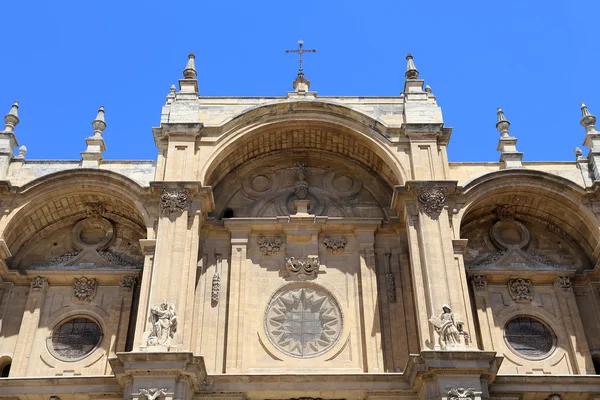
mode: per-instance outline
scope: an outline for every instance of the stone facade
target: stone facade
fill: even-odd
[[[408,56],[404,91],[397,97],[322,97],[311,91],[303,73],[296,78],[295,91],[281,97],[200,97],[194,55],[190,55],[177,91],[173,86],[163,107],[159,126],[152,129],[159,156],[154,161],[112,161],[104,159],[105,109],[100,107],[80,161],[29,161],[22,147],[17,156],[18,103],[11,107],[0,135],[0,350],[0,399],[135,399],[439,399],[586,399],[600,396],[600,256],[599,137],[593,115],[581,105],[588,157],[578,150],[575,162],[524,163],[504,112],[498,109],[499,163],[449,163],[446,152],[452,128],[445,127],[436,98],[420,78],[412,56]]]

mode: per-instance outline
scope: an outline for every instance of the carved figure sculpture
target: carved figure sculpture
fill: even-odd
[[[151,308],[150,313],[149,321],[152,325],[152,330],[147,342],[148,346],[154,346],[161,345],[168,346],[171,340],[174,336],[177,330],[177,326],[178,322],[176,313],[173,304],[169,304],[165,299],[159,306]]]
[[[295,276],[299,279],[303,281],[309,279],[315,279],[317,275],[320,265],[318,257],[309,257],[305,260],[300,260],[293,257],[286,257],[286,268],[291,276]]]
[[[453,314],[449,305],[445,304],[442,307],[443,312],[438,316],[432,316],[429,321],[435,327],[436,331],[439,335],[439,344],[442,349],[445,349],[449,346],[461,345],[460,338],[461,334],[468,336],[463,330],[463,322],[458,317]]]

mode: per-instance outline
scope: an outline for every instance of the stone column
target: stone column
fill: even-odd
[[[361,315],[363,366],[364,372],[381,372],[383,368],[383,362],[379,308],[377,284],[377,278],[374,246],[375,238],[374,233],[376,228],[370,227],[369,228],[357,229],[355,231],[360,247],[360,266],[359,289]]]
[[[583,375],[587,374],[592,375],[596,374],[593,364],[587,341],[573,291],[570,278],[563,276],[555,279],[555,286],[559,305],[570,349],[573,356],[573,363],[574,373]]]
[[[37,276],[33,279],[30,285],[30,291],[27,300],[24,314],[20,327],[10,374],[11,377],[26,376],[29,359],[35,341],[35,337],[38,329],[41,313],[49,286],[46,278]]]
[[[243,364],[244,326],[244,313],[246,289],[245,284],[245,276],[247,272],[247,256],[248,236],[250,231],[248,227],[229,227],[231,234],[231,258],[229,288],[229,311],[227,341],[227,351],[225,373],[239,373],[243,371]]]
[[[174,351],[191,349],[194,287],[199,240],[199,230],[203,214],[210,206],[212,199],[208,189],[202,189],[198,182],[154,182],[150,184],[160,197],[160,215],[156,245],[153,267],[148,275],[144,272],[140,302],[140,316],[137,321],[142,323],[138,329],[143,329],[141,340],[137,342],[137,347],[145,351]],[[168,338],[163,335],[159,340],[150,339],[153,324],[149,322],[152,309],[162,304],[163,311],[170,313],[172,328],[167,328],[173,336]]]
[[[459,318],[464,324],[464,329],[470,334],[471,346],[462,348],[462,350],[478,350],[477,346],[466,276],[462,262],[462,256],[456,257],[448,213],[445,207],[447,198],[456,186],[456,181],[408,181],[405,188],[397,188],[404,198],[395,198],[394,202],[403,202],[402,210],[406,216],[407,229],[416,308],[419,341],[421,349],[431,349],[440,350],[445,346],[441,342],[433,324],[429,322],[431,316],[441,316],[443,304],[449,306],[455,318]],[[466,335],[460,337],[465,339]]]

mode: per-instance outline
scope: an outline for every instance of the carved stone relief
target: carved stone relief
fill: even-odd
[[[147,343],[148,346],[164,346],[168,347],[170,344],[170,340],[174,337],[177,330],[178,321],[176,312],[173,304],[169,304],[166,299],[158,306],[151,308],[150,315],[148,320],[151,325],[151,332],[148,338]]]
[[[47,284],[47,279],[43,277],[39,276],[33,278],[31,284],[31,290],[34,292],[38,292],[44,289],[44,288]]]
[[[295,193],[299,200],[303,200],[307,198],[309,190],[309,185],[305,178],[306,172],[309,166],[305,163],[297,163],[294,165],[294,169],[298,175],[298,179],[295,184]]]
[[[127,290],[127,291],[131,291],[134,289],[137,282],[137,278],[134,276],[125,276],[121,278],[120,282],[120,286]]]
[[[331,349],[338,341],[342,331],[343,323],[341,309],[333,296],[322,288],[309,286],[285,288],[276,293],[271,299],[265,313],[265,329],[270,342],[280,351],[290,356],[305,358],[314,357],[324,353]]]
[[[306,280],[315,279],[319,271],[320,264],[319,259],[320,258],[312,256],[314,257],[308,257],[305,259],[298,259],[294,257],[286,257],[286,269],[290,275],[296,277],[302,281]]]
[[[559,289],[563,291],[564,293],[568,293],[572,292],[572,288],[571,279],[565,276],[561,276],[555,279],[555,286]]]
[[[396,303],[396,290],[394,274],[392,272],[390,263],[391,253],[384,253],[384,265],[386,285],[388,299],[390,303]]]
[[[423,208],[424,212],[432,218],[437,218],[441,212],[445,204],[446,200],[446,190],[442,188],[424,188],[419,190],[418,199],[421,204]]]
[[[475,290],[478,291],[485,291],[487,288],[487,280],[485,276],[477,275],[479,276],[474,276],[472,279],[472,283]]]
[[[460,387],[456,388],[451,388],[448,392],[448,394],[449,400],[453,400],[474,399],[475,397],[475,389],[471,388],[467,388],[467,389]]]
[[[509,292],[514,301],[520,303],[530,303],[533,299],[533,286],[531,280],[518,278],[509,280],[508,285]]]
[[[343,253],[348,242],[346,238],[334,239],[328,238],[323,239],[323,244],[328,252],[334,254],[338,254]]]
[[[272,255],[278,253],[283,243],[283,238],[279,237],[268,239],[263,236],[258,238],[257,243],[262,254],[265,255]]]
[[[140,389],[140,390],[138,395],[141,397],[145,397],[146,400],[155,400],[159,398],[163,397],[167,395],[167,389],[149,388],[151,389]]]
[[[216,267],[215,272],[212,279],[211,296],[211,301],[214,305],[219,301],[221,280],[220,275],[222,259],[222,254],[216,254]]]
[[[183,189],[178,188],[174,189],[163,189],[161,193],[160,199],[161,215],[169,217],[176,217],[181,215],[184,211],[188,209],[191,202],[191,195],[188,189]]]
[[[97,289],[98,284],[96,278],[90,278],[82,277],[80,278],[74,278],[74,283],[73,290],[74,296],[77,301],[91,303],[95,297]]]

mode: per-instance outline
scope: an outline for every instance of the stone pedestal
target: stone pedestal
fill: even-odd
[[[140,352],[132,352],[128,353],[117,353],[117,357],[109,359],[110,364],[117,379],[122,388],[126,399],[141,400],[190,400],[207,382],[207,375],[203,357],[194,355],[190,352],[154,352],[150,353]]]

